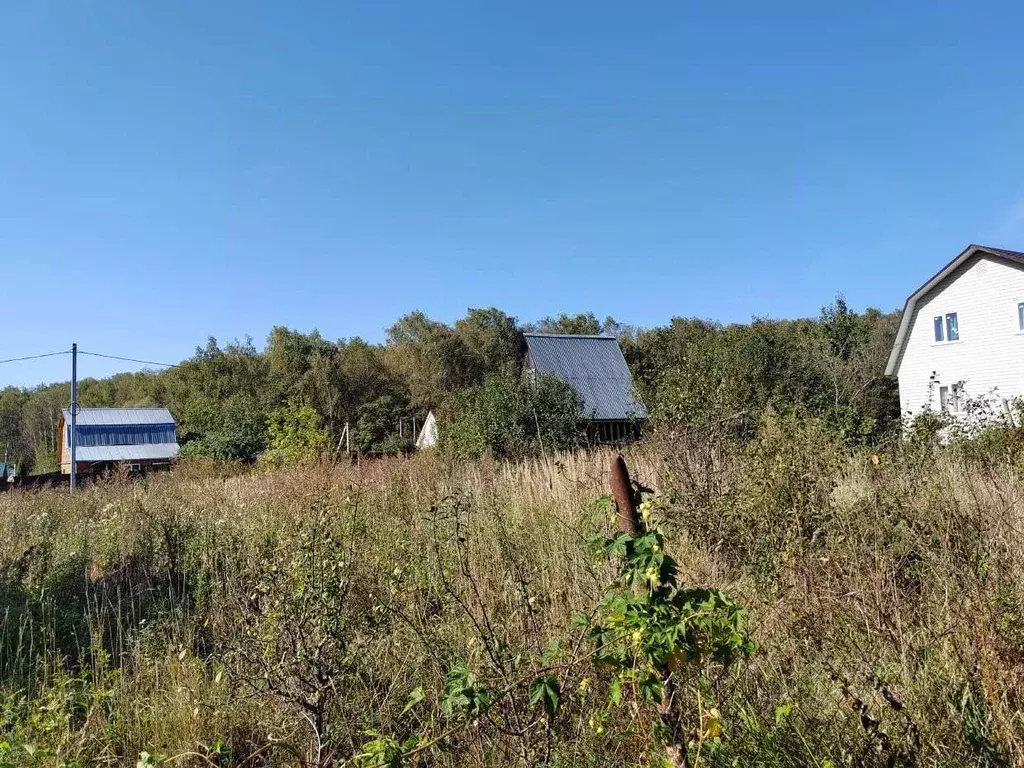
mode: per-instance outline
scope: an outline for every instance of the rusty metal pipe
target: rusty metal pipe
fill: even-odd
[[[635,504],[628,470],[623,457],[619,455],[612,460],[610,467],[610,482],[612,495],[617,511],[617,526],[620,531],[636,536],[643,533],[643,526]]]

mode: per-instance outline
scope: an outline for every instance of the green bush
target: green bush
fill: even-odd
[[[487,378],[482,385],[457,391],[450,396],[440,411],[439,442],[443,450],[458,458],[473,458],[488,454],[495,458],[512,458],[545,451],[567,450],[580,444],[582,411],[578,396],[567,383],[554,376],[540,376],[533,380],[515,376],[498,375]]]
[[[311,405],[292,402],[271,412],[268,418],[269,449],[287,461],[295,461],[316,458],[322,455],[329,447],[329,435],[321,426],[321,417]]]

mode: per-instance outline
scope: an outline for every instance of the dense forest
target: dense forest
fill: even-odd
[[[578,440],[578,404],[572,391],[556,380],[528,387],[520,375],[524,350],[523,331],[583,334],[609,333],[618,337],[654,426],[719,427],[741,434],[751,431],[765,409],[797,409],[820,417],[851,441],[872,441],[894,428],[900,417],[894,381],[883,376],[899,313],[852,312],[840,296],[813,319],[789,320],[756,319],[749,324],[725,325],[705,320],[674,318],[667,326],[641,330],[590,314],[553,316],[527,325],[495,308],[471,309],[451,326],[431,319],[421,312],[408,313],[388,329],[385,343],[376,346],[357,338],[335,341],[282,327],[273,328],[262,351],[249,340],[222,345],[212,338],[181,365],[159,372],[128,373],[80,382],[80,402],[85,407],[167,405],[178,420],[184,455],[248,461],[274,451],[288,455],[336,447],[347,423],[353,448],[363,451],[397,451],[410,447],[414,428],[432,408],[441,414],[450,447],[463,454],[524,455],[544,444],[563,449]],[[29,472],[55,470],[57,418],[70,399],[69,382],[24,389],[11,386],[0,391],[0,452]]]

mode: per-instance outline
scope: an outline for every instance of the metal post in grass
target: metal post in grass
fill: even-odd
[[[77,475],[77,419],[78,409],[77,386],[77,343],[72,344],[72,371],[69,437],[70,458],[71,462],[70,469],[69,487],[71,495],[75,494]]]
[[[634,537],[644,534],[645,528],[637,507],[637,498],[640,493],[634,493],[628,470],[623,457],[618,454],[612,461],[610,467],[610,483],[612,494],[617,511],[617,529]],[[678,714],[672,710],[677,703],[674,696],[666,693],[658,708],[659,716],[668,734],[674,734],[665,746],[666,763],[673,768],[689,768],[689,761],[684,744],[677,733]],[[660,667],[657,673],[666,687],[670,684],[671,672],[667,667]]]
[[[633,536],[640,535],[643,531],[643,526],[637,510],[628,469],[622,455],[618,455],[611,461],[610,472],[610,482],[613,499],[617,510],[617,526],[620,530]]]

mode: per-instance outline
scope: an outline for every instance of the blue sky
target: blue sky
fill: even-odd
[[[0,359],[70,346],[153,360],[179,361],[212,334],[223,341],[249,334],[260,344],[273,324],[380,341],[389,322],[413,308],[450,322],[471,306],[498,306],[522,319],[586,310],[648,327],[682,314],[731,321],[813,315],[839,291],[856,307],[896,308],[913,288],[970,242],[1024,249],[1024,59],[1018,51],[1024,8],[1012,3],[516,3],[160,3],[33,0],[5,5],[0,32],[0,302],[5,322]],[[0,367],[0,386],[67,378],[66,361],[60,358]],[[82,375],[103,375],[133,366],[90,358]]]

